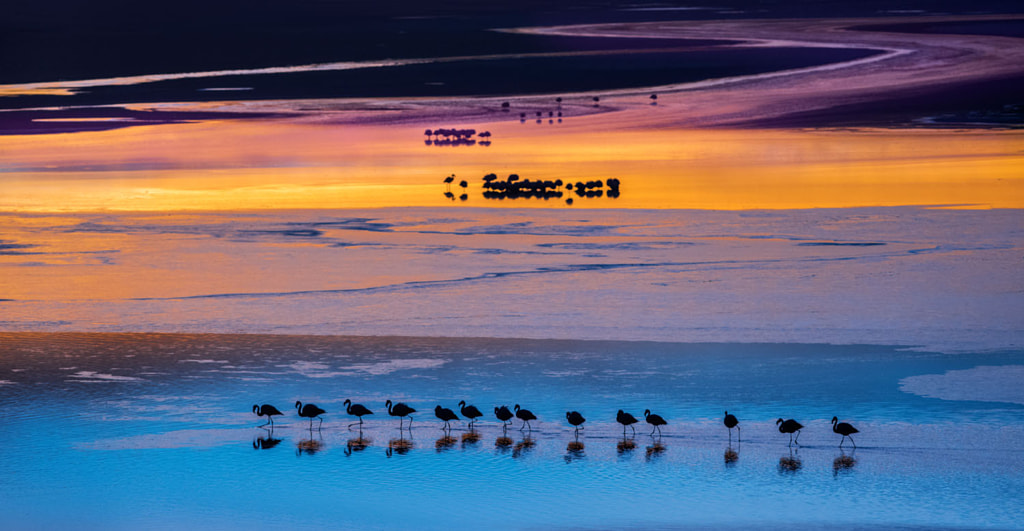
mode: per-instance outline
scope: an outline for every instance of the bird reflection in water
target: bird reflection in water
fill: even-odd
[[[450,449],[455,446],[458,441],[455,437],[451,436],[446,430],[443,436],[436,440],[435,444],[435,448],[438,452],[442,452]]]
[[[357,438],[348,439],[344,453],[346,456],[350,456],[355,452],[360,452],[364,450],[372,444],[371,440],[363,437],[362,432],[360,432]]]
[[[406,454],[414,447],[413,443],[410,439],[400,438],[398,439],[391,439],[386,450],[386,456],[391,457],[395,453],[402,455]]]
[[[794,454],[793,449],[790,449],[790,453],[781,457],[778,464],[778,470],[780,474],[794,473],[798,471],[802,468],[802,463],[797,454]]]
[[[731,468],[738,462],[739,456],[738,447],[734,450],[730,444],[725,451],[724,456],[724,461],[726,466]]]
[[[463,449],[474,446],[481,440],[479,433],[474,430],[461,434],[461,445]]]
[[[584,443],[579,441],[578,438],[569,442],[567,446],[567,452],[564,458],[566,463],[568,463],[585,458],[585,447]]]
[[[254,449],[262,449],[264,450],[273,448],[279,444],[283,440],[278,438],[273,438],[273,429],[267,430],[267,434],[264,436],[258,437],[253,440],[252,445]]]
[[[623,437],[623,439],[619,441],[616,446],[617,451],[620,456],[624,456],[630,454],[635,448],[636,450],[637,445],[634,439],[630,438]]]
[[[495,447],[499,452],[506,453],[512,448],[513,444],[513,440],[509,437],[503,434],[503,435],[496,438],[495,443]]]
[[[833,475],[837,478],[840,473],[847,474],[851,472],[857,462],[853,455],[847,455],[841,451],[841,454],[834,459],[833,464]]]
[[[304,454],[309,455],[313,455],[322,450],[323,449],[323,445],[322,441],[311,439],[302,439],[297,444],[296,456],[300,456]]]
[[[661,437],[653,438],[652,445],[646,446],[645,453],[645,460],[650,461],[659,457],[666,451],[667,447],[661,442]]]
[[[521,457],[530,451],[534,446],[535,448],[536,443],[532,438],[527,436],[513,446],[512,451],[512,456],[515,458]]]

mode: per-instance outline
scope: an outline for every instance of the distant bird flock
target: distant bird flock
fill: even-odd
[[[600,198],[606,196],[613,199],[620,197],[621,181],[617,178],[572,182],[564,182],[560,179],[554,180],[539,180],[521,179],[518,174],[511,174],[501,180],[495,173],[488,173],[482,179],[483,197],[487,199],[529,199],[533,198],[546,200],[566,197],[565,202],[568,206],[574,203],[573,193],[578,198]],[[444,196],[453,201],[457,198],[451,187],[456,179],[455,173],[445,177],[442,182],[445,186]],[[462,201],[466,201],[469,197],[467,190],[469,183],[462,179],[458,184],[464,192],[458,197]]]
[[[507,430],[515,418],[521,421],[520,431],[532,431],[531,421],[539,419],[533,412],[516,404],[510,409],[505,405],[494,407],[494,417],[502,423],[502,429]],[[388,415],[399,418],[399,430],[411,429],[413,420],[411,416],[417,410],[404,403],[387,400],[385,406]],[[778,418],[776,423],[779,433],[790,435],[789,446],[799,445],[799,436],[804,426],[795,420]],[[322,424],[324,419],[320,416],[328,412],[315,405],[296,401],[295,408],[299,417],[309,419],[311,431],[314,419],[319,420],[318,429]],[[838,416],[831,419],[833,433],[843,436],[838,445],[841,449],[847,438],[856,446],[852,435],[860,432],[849,423],[839,421]],[[454,410],[437,405],[434,409],[434,416],[443,423],[441,429],[448,433],[451,429],[451,422],[462,420]],[[484,414],[476,407],[460,400],[459,411],[467,421],[467,426],[472,432],[476,423]],[[348,425],[363,427],[363,416],[374,414],[368,407],[345,400],[346,414],[357,417],[359,421]],[[643,418],[651,428],[650,436],[661,436],[661,427],[668,424],[664,418],[648,409],[644,411]],[[267,417],[267,422],[261,426],[273,425],[273,417],[284,414],[271,404],[253,405],[252,410],[258,417]],[[615,416],[616,422],[622,426],[625,439],[627,426],[636,435],[634,424],[640,422],[635,416],[620,409]],[[586,419],[579,411],[568,411],[565,415],[569,425],[573,427],[576,435],[583,430]],[[739,420],[726,410],[723,420],[731,441],[733,428],[740,432]],[[409,425],[404,425],[407,417]]]

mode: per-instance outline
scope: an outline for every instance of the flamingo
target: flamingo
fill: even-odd
[[[494,412],[497,419],[503,422],[503,429],[510,425],[513,417],[513,413],[504,405],[494,408]]]
[[[453,182],[455,178],[455,174],[451,174],[453,175],[447,176],[443,181],[445,185],[446,183],[446,190],[450,191],[450,186],[452,182]]]
[[[298,416],[310,419],[310,430],[312,427],[312,419],[318,417],[322,414],[326,413],[326,411],[313,404],[307,404],[303,405],[300,401],[296,401],[295,407],[298,411]],[[318,428],[322,425],[323,418],[319,418],[320,422]]]
[[[346,407],[346,414],[357,416],[359,419],[358,423],[353,423],[349,424],[349,427],[357,424],[362,426],[363,422],[362,416],[367,415],[371,415],[374,413],[361,404],[354,404],[347,398],[344,403]]]
[[[587,420],[577,411],[571,411],[566,413],[566,417],[568,422],[575,427],[575,432],[578,436],[578,431],[585,428],[581,425]]]
[[[737,437],[741,438],[741,431],[738,425],[738,420],[735,416],[728,413],[728,411],[725,411],[725,416],[723,421],[725,426],[729,429],[729,435],[731,441],[731,428],[736,427],[739,433]]]
[[[841,449],[844,441],[845,443],[845,438],[849,437],[856,450],[856,445],[852,437],[852,434],[860,432],[856,428],[849,424],[844,422],[838,422],[838,417],[833,417],[832,422],[832,432],[843,435],[843,438],[839,446]]]
[[[469,420],[468,427],[472,430],[476,419],[482,416],[482,413],[475,406],[471,405],[466,405],[466,401],[459,401],[460,410],[461,414]]]
[[[644,413],[645,419],[647,423],[651,424],[654,428],[650,435],[654,436],[655,430],[656,430],[660,437],[661,433],[660,426],[668,424],[661,416],[656,414],[652,414],[648,408]]]
[[[269,420],[264,425],[264,426],[268,424],[273,426],[273,415],[283,415],[283,413],[273,406],[269,404],[264,404],[261,406],[254,404],[252,410],[258,417],[267,416]]]
[[[800,431],[803,427],[800,423],[792,419],[784,420],[780,417],[776,423],[779,427],[779,433],[787,433],[791,435],[790,444],[791,446],[794,441],[792,433],[797,432],[796,441],[797,445],[799,446],[798,440]]]
[[[521,409],[517,403],[514,407],[515,412],[515,416],[523,421],[523,425],[520,430],[521,431],[528,426],[532,432],[532,426],[528,425],[530,420],[536,420],[537,417],[530,411],[525,409]]]
[[[434,412],[436,417],[444,422],[444,426],[442,429],[446,430],[450,430],[450,421],[454,420],[458,420],[459,417],[449,408],[443,408],[439,405],[436,405]]]
[[[625,437],[625,427],[628,426],[633,430],[633,434],[635,435],[635,429],[632,425],[639,421],[632,415],[627,413],[620,409],[617,413],[616,420],[619,423],[623,425],[623,433]]]
[[[402,429],[403,418],[417,411],[416,410],[400,402],[393,405],[391,400],[386,400],[386,406],[389,416],[395,416],[400,418],[400,429]],[[412,419],[410,417],[410,423],[409,428],[411,428]]]

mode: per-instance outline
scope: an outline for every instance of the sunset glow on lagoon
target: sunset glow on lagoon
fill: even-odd
[[[1024,267],[1024,12],[1005,0],[977,0],[964,7],[931,0],[772,2],[733,0],[729,6],[606,2],[269,3],[216,0],[164,8],[55,1],[10,5],[0,23],[0,303],[0,449],[0,529],[837,529],[1022,529],[1024,480]],[[500,407],[531,412],[505,423]]]
[[[488,173],[563,181],[621,179],[625,190],[621,198],[591,201],[588,205],[598,208],[790,209],[912,205],[962,205],[974,208],[1024,208],[1024,135],[1014,131],[870,130],[861,131],[614,129],[614,119],[601,115],[569,119],[572,124],[496,123],[476,126],[493,131],[493,146],[436,147],[423,145],[422,127],[313,125],[259,120],[140,126],[101,132],[5,137],[0,155],[7,193],[0,200],[1,209],[26,212],[115,210],[140,211],[365,208],[408,206],[441,206],[448,204],[441,179],[451,173],[469,182],[469,200],[459,205],[556,208],[561,201],[486,201],[479,195],[482,176]]]

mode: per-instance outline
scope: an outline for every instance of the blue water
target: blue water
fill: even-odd
[[[2,334],[0,338],[0,400],[6,419],[1,434],[0,526],[5,529],[110,528],[605,528],[790,526],[1022,528],[1024,404],[1012,392],[1006,401],[942,400],[900,390],[909,378],[997,365],[1010,375],[1024,367],[1024,353],[1018,350],[952,355],[883,347],[777,344],[715,344],[419,338],[369,338],[316,336],[84,334]],[[475,433],[456,423],[448,440],[431,412],[435,404],[454,408],[463,398],[487,413]],[[635,436],[614,423],[616,409],[624,409],[640,417],[647,407],[669,420],[662,437],[652,437],[641,419]],[[520,432],[518,422],[505,433],[490,413],[495,405],[517,403],[538,414],[532,432]],[[386,399],[403,400],[418,410],[411,430],[401,430],[382,408]],[[294,400],[316,403],[328,411],[319,430],[294,415]],[[362,432],[349,428],[342,403],[347,397],[372,409]],[[285,412],[272,431],[261,428],[250,406],[267,401]],[[796,418],[806,426],[796,447],[774,429],[776,417]],[[829,430],[833,414],[857,426],[856,449]],[[578,439],[563,418],[570,408],[589,419]],[[740,418],[742,433],[729,434],[720,421],[725,408]],[[991,375],[975,392],[1006,383]],[[916,393],[942,395],[941,385]]]

